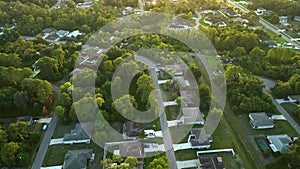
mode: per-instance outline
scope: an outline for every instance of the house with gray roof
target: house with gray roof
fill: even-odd
[[[273,121],[271,117],[270,117],[264,112],[258,112],[256,113],[249,113],[250,122],[249,122],[252,128],[255,129],[266,129],[273,128],[275,126]]]
[[[200,169],[225,169],[225,165],[223,161],[222,157],[213,156],[209,155],[198,155],[198,159],[200,163]]]
[[[128,156],[132,156],[137,158],[139,160],[143,160],[145,158],[144,145],[142,142],[138,141],[134,141],[130,142],[126,142],[119,144],[119,151],[120,155],[124,158],[127,158]]]
[[[87,168],[87,164],[93,162],[95,154],[94,154],[92,149],[85,149],[83,150],[70,150],[66,153],[64,163],[62,167],[62,169],[85,169]]]
[[[139,136],[140,133],[142,129],[140,128],[138,123],[130,121],[123,124],[123,138],[126,139],[134,139]]]
[[[291,138],[286,134],[282,134],[284,135],[268,135],[267,138],[270,144],[269,145],[271,148],[273,152],[278,152],[282,153],[285,152],[290,151],[290,143],[292,143],[293,142]]]
[[[213,142],[211,135],[208,135],[205,130],[204,128],[192,128],[191,131],[191,133],[188,139],[188,141],[192,146],[193,149],[206,149],[210,148],[211,144],[212,140]]]
[[[75,126],[74,130],[71,130],[71,132],[64,135],[63,139],[63,143],[66,144],[83,143],[89,144],[90,142],[90,138],[92,130],[92,123],[86,122],[88,123],[77,123]]]
[[[184,124],[199,124],[204,125],[204,118],[203,118],[204,116],[200,111],[199,107],[184,107],[183,106],[182,111],[184,118],[183,117],[184,121]]]

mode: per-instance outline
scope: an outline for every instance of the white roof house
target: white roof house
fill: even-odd
[[[268,135],[267,138],[270,143],[270,146],[273,152],[278,152],[282,153],[290,150],[290,143],[292,143],[293,142],[291,138],[286,134],[282,134],[284,135]]]
[[[69,33],[69,31],[63,30],[58,30],[56,33],[57,36],[61,38],[67,36]]]
[[[78,30],[76,30],[72,32],[67,35],[66,37],[71,38],[77,38],[77,36],[80,36],[85,34],[83,33],[82,33]]]

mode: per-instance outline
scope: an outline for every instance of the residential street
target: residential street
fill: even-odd
[[[277,109],[284,117],[290,124],[295,130],[299,135],[300,133],[300,127],[294,120],[286,111],[277,101],[277,100],[273,98],[273,103],[276,107]],[[270,88],[271,88],[275,85],[275,81],[262,77],[258,77],[264,81],[265,88],[264,89],[263,88],[264,92],[270,93],[271,92]]]
[[[172,140],[169,130],[166,116],[165,112],[162,112],[161,116],[160,114],[160,119],[161,129],[163,137],[166,154],[170,162],[170,169],[177,169],[176,157],[175,156]],[[159,93],[159,98],[158,98],[161,104],[162,105],[163,105],[163,101],[162,96],[160,92],[160,88],[158,82],[158,78],[156,72],[155,64],[150,60],[144,57],[140,56],[135,56],[136,58],[137,59],[149,65],[150,69],[150,72],[149,72],[155,87]]]
[[[59,8],[62,0],[57,0],[57,3],[53,6],[50,8],[50,11],[54,9],[55,9]]]
[[[53,134],[58,120],[57,116],[54,111],[53,113],[52,111],[52,119],[50,124],[48,124],[48,128],[45,133],[44,137],[41,143],[32,166],[31,169],[40,169],[41,167],[45,156]]]
[[[48,124],[48,128],[45,132],[45,133],[44,137],[40,145],[39,149],[37,153],[34,161],[31,167],[31,169],[40,169],[41,167],[45,156],[52,137],[57,124],[58,118],[54,111],[53,113],[52,111],[52,119],[50,123]],[[58,86],[52,85],[52,89],[59,95],[60,95],[60,90]]]

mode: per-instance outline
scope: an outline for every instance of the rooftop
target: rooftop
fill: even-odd
[[[292,139],[286,134],[282,134],[284,135],[271,135],[267,136],[267,138],[271,144],[270,145],[271,149],[275,152],[280,151],[278,152],[284,153],[282,152],[289,151],[290,149],[290,145],[288,144],[292,143]]]
[[[196,91],[193,91],[187,90],[185,91],[180,91],[180,95],[182,99],[182,100],[186,106],[195,106],[199,105],[199,97],[198,99],[195,95]]]
[[[128,137],[135,137],[139,136],[141,129],[136,122],[132,122],[131,121],[124,123],[123,128],[123,134]]]
[[[249,116],[251,125],[258,127],[265,126],[274,126],[273,120],[264,112],[259,112],[257,113],[250,113]]]
[[[71,130],[71,132],[67,134],[64,135],[63,141],[81,140],[90,139],[90,137],[92,129],[92,123],[77,123],[74,130]]]
[[[222,157],[219,157],[207,155],[199,155],[198,157],[200,164],[201,169],[225,169],[225,165],[224,165]]]
[[[143,143],[142,143],[138,141],[131,141],[133,142],[128,142],[122,143],[119,145],[120,153],[121,156],[125,158],[129,156],[133,156],[139,159],[143,159],[145,156],[144,152],[144,148]]]
[[[65,158],[64,164],[63,165],[63,169],[81,169],[86,168],[87,162],[93,160],[94,156],[93,154],[93,150],[91,149],[85,149],[83,150],[70,150],[66,153]]]
[[[189,142],[193,145],[191,146],[210,146],[210,142],[212,142],[212,137],[206,133],[205,129],[203,128],[195,128],[191,129],[191,134],[189,138]]]

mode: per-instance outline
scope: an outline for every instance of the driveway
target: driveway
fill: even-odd
[[[275,100],[273,97],[273,103],[276,107],[277,109],[284,117],[290,124],[295,130],[299,135],[300,133],[300,127],[289,114],[284,108],[280,105],[281,101],[278,102],[276,98]],[[265,88],[263,90],[264,92],[271,93],[271,92],[270,88],[274,86],[275,85],[275,81],[267,78],[262,77],[258,77],[264,81]]]
[[[197,167],[200,163],[198,159],[193,160],[179,161],[177,161],[177,165],[178,169],[187,168],[193,168]]]
[[[63,144],[63,138],[58,138],[56,139],[51,139],[51,140],[49,145],[62,144]]]

